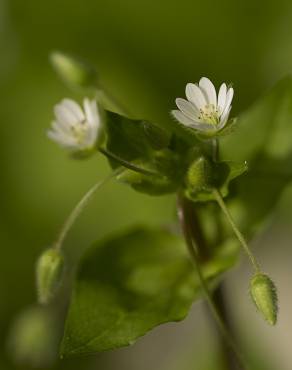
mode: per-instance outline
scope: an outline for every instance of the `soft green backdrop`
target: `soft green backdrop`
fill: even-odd
[[[221,81],[233,82],[235,90],[234,114],[243,110],[275,82],[292,70],[292,4],[290,0],[267,1],[203,0],[158,1],[144,0],[49,0],[0,0],[0,155],[1,173],[0,192],[1,196],[0,233],[1,254],[0,263],[0,338],[1,342],[0,369],[15,369],[5,351],[6,333],[14,314],[35,300],[33,272],[35,260],[43,247],[48,246],[63,220],[76,200],[97,178],[101,178],[109,171],[106,162],[96,156],[88,161],[72,161],[55,145],[46,138],[45,132],[51,122],[53,105],[65,96],[81,98],[64,87],[54,74],[48,62],[49,51],[58,49],[73,53],[91,61],[97,66],[102,80],[117,98],[136,115],[164,125],[169,121],[169,111],[173,106],[175,97],[183,95],[186,82],[195,81],[203,75],[211,78],[218,85]],[[113,184],[103,190],[80,220],[72,233],[67,246],[74,248],[85,248],[94,240],[125,225],[144,222],[154,224],[171,220],[174,214],[174,203],[170,197],[152,198],[135,193],[125,186]],[[61,369],[68,363],[68,368],[97,369],[117,369],[118,363],[111,368],[110,353],[96,361],[92,359],[60,363]]]

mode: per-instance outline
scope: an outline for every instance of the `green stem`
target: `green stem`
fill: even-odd
[[[222,319],[230,334],[235,339],[233,327],[230,316],[228,308],[228,304],[226,304],[225,297],[225,293],[224,284],[222,281],[214,291],[212,296],[214,304],[215,304],[220,316]],[[222,356],[222,360],[224,368],[230,370],[240,370],[240,365],[234,352],[230,348],[222,336],[214,318],[213,319],[213,323],[217,326],[217,330],[218,334],[221,338],[219,342],[220,350]]]
[[[99,181],[88,190],[76,205],[72,211],[69,215],[62,228],[53,246],[55,249],[61,250],[65,239],[69,231],[72,227],[78,217],[82,212],[93,196],[96,192],[100,188],[111,179],[123,171],[124,169],[118,168],[103,180]]]
[[[109,151],[104,148],[98,148],[99,152],[106,156],[108,158],[114,160],[120,164],[121,165],[135,172],[141,173],[146,175],[157,176],[161,176],[158,172],[152,171],[138,166],[131,162],[129,162],[121,158],[113,153]]]
[[[212,155],[214,162],[217,162],[219,158],[219,143],[218,138],[214,138],[213,140],[212,138]]]
[[[187,216],[187,212],[185,206],[186,205],[184,197],[178,194],[178,215],[182,229],[185,240],[191,257],[195,267],[197,271],[198,277],[206,299],[212,313],[217,323],[223,337],[225,338],[226,342],[233,351],[237,358],[243,369],[247,368],[244,364],[243,358],[241,354],[223,321],[217,308],[214,302],[208,286],[203,275],[200,265],[199,256],[197,248],[193,241],[190,221]]]
[[[213,193],[217,202],[233,230],[235,234],[247,255],[251,262],[253,266],[256,273],[262,272],[261,271],[260,266],[255,257],[252,253],[243,235],[238,228],[235,223],[227,207],[219,190],[214,188]]]

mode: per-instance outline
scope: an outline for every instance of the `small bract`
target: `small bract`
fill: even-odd
[[[215,134],[223,129],[228,121],[229,116],[231,109],[231,104],[233,97],[234,91],[232,87],[228,88],[224,82],[219,89],[218,97],[216,91],[216,90],[212,82],[207,77],[202,77],[199,82],[199,84],[188,83],[186,86],[186,94],[187,100],[180,98],[176,98],[176,104],[179,110],[173,110],[172,114],[179,122],[188,127],[195,129],[204,134]]]
[[[48,137],[59,144],[61,146],[73,152],[91,151],[101,140],[103,128],[102,115],[95,100],[90,100],[86,97],[83,102],[83,108],[76,102],[70,99],[64,99],[54,107],[55,119],[52,123],[52,127],[48,132]]]

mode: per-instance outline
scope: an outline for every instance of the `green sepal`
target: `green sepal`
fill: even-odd
[[[196,160],[192,162],[187,171],[186,178],[186,186],[191,189],[192,193],[198,193],[208,191],[213,188],[214,184],[214,166],[210,160],[203,156],[199,156]]]
[[[63,274],[64,266],[64,258],[62,253],[58,250],[54,248],[49,248],[42,253],[37,262],[36,269],[36,282],[37,286],[38,300],[40,304],[47,304],[51,302],[55,295],[57,290],[61,283]]]
[[[216,130],[216,126],[212,126],[210,123],[210,130],[204,131],[200,131],[194,128],[185,125],[181,123],[175,119],[172,124],[173,129],[175,133],[181,137],[188,143],[195,145],[200,145],[200,142],[212,139],[218,137],[225,136],[231,133],[236,129],[237,123],[237,118],[230,118],[221,130]],[[214,129],[211,128],[214,127]]]
[[[237,118],[232,118],[231,120],[230,118],[223,128],[219,130],[201,131],[195,130],[196,132],[197,137],[201,140],[207,140],[223,136],[229,135],[229,134],[233,133],[236,128]]]
[[[229,186],[231,181],[237,178],[243,174],[248,171],[248,165],[246,161],[244,162],[222,161],[223,162],[219,162],[219,166],[221,166],[222,176],[221,178],[219,171],[218,172],[219,177],[218,178],[218,185],[221,193],[223,197],[227,196],[229,191]],[[227,177],[224,177],[224,170],[225,172],[225,176]],[[225,170],[223,169],[225,166]]]
[[[248,167],[246,162],[238,163],[230,161],[212,162],[201,158],[199,161],[197,160],[191,165],[187,174],[185,191],[185,195],[190,199],[194,201],[208,201],[215,200],[213,189],[217,188],[225,198],[228,194],[230,182],[247,171]],[[192,166],[201,164],[197,171],[197,185],[195,182],[195,172]]]
[[[92,147],[94,148],[87,148],[83,150],[75,151],[70,153],[70,157],[75,160],[84,160],[89,158],[94,154],[96,153],[96,147]]]

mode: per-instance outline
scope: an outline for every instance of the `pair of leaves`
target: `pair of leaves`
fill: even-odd
[[[197,140],[193,130],[192,129],[191,142],[182,139],[183,135],[181,134],[179,138],[165,130],[149,122],[131,119],[112,112],[107,112],[107,140],[106,149],[117,157],[129,162],[141,168],[158,174],[153,176],[146,174],[136,173],[131,170],[127,170],[120,175],[119,179],[131,185],[135,190],[152,195],[159,195],[167,193],[176,192],[178,189],[186,186],[186,174],[193,161],[202,155],[206,157],[210,156],[210,142],[206,144],[206,142]],[[212,177],[225,196],[227,194],[230,181],[241,174],[246,170],[246,164],[238,164],[226,161],[213,165],[212,172]],[[187,193],[190,199],[203,201],[212,200],[213,198],[212,192],[206,187],[200,191],[187,186]],[[110,163],[114,168],[118,165],[117,161],[110,159]],[[199,173],[200,178],[208,175],[204,173]],[[191,129],[181,129],[181,133]],[[177,127],[182,127],[179,123]]]
[[[165,322],[182,320],[186,316],[193,301],[200,296],[201,290],[197,275],[187,253],[183,239],[165,230],[159,229],[147,229],[138,227],[117,236],[96,244],[89,252],[82,261],[74,288],[73,295],[67,320],[62,347],[62,355],[67,356],[74,355],[89,354],[132,344],[138,338],[154,327]],[[204,274],[211,284],[224,271],[232,266],[237,256],[237,248],[229,245],[220,250],[203,268]]]

